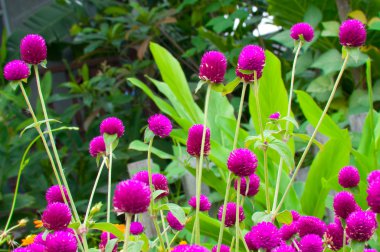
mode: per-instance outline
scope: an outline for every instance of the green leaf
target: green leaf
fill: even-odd
[[[365,242],[361,242],[352,240],[351,243],[351,251],[354,252],[364,251],[365,246]]]
[[[254,73],[254,70],[247,70],[239,69],[239,72],[243,73],[241,74],[245,74],[249,75]]]
[[[309,23],[311,26],[316,27],[317,27],[319,23],[322,19],[322,13],[319,8],[312,4],[311,3],[306,11],[304,18],[304,22]]]
[[[20,81],[10,81],[9,83],[10,87],[14,90],[16,90],[20,83]]]
[[[223,92],[224,88],[224,84],[222,83],[212,83],[214,84],[209,83],[210,86],[211,84],[211,89],[215,91],[216,92]]]
[[[154,134],[149,128],[150,127],[146,127],[146,128],[144,132],[144,143],[148,143],[153,139],[155,135]]]
[[[139,151],[143,151],[147,152],[149,146],[141,141],[139,140],[135,140],[130,143],[129,148],[130,149]],[[154,147],[152,147],[152,153],[156,155],[162,159],[174,159],[174,157],[173,156],[158,149]]]
[[[186,216],[184,211],[180,206],[173,203],[168,203],[161,206],[162,209],[171,211],[172,213],[181,224],[185,224],[186,222]]]
[[[291,168],[294,167],[294,160],[293,155],[288,145],[282,141],[277,139],[273,139],[275,140],[269,142],[267,145],[267,146],[275,151],[282,157],[285,162],[287,166]]]
[[[203,85],[207,84],[207,82],[203,80],[200,80],[197,85],[196,90],[195,88],[195,93],[196,93],[201,89]]]
[[[106,133],[104,133],[103,136],[105,142],[106,148],[106,152],[109,153],[110,153],[110,148],[109,150],[110,146],[113,150],[113,145],[116,140],[117,140],[118,136],[117,134],[110,135]]]
[[[293,220],[293,218],[291,212],[287,210],[285,210],[281,212],[276,215],[276,219],[279,223],[286,224],[291,224]]]
[[[162,195],[160,194],[167,192],[164,190],[155,190],[152,195],[152,198],[155,199],[160,195]]]
[[[139,252],[141,251],[144,244],[144,241],[139,240],[137,241],[130,241],[128,244],[128,252]]]
[[[287,117],[280,118],[279,121],[287,121],[291,123],[298,129],[299,127],[298,122],[294,119],[296,118],[289,116],[285,116]]]
[[[91,229],[101,230],[102,231],[109,232],[115,235],[119,240],[123,240],[124,239],[124,235],[123,232],[122,232],[112,224],[111,223],[101,222],[97,222],[99,223],[95,223],[90,226]]]
[[[272,214],[268,214],[264,212],[256,212],[251,216],[253,217],[251,217],[254,224],[256,224],[262,222],[271,222]]]
[[[225,85],[223,90],[222,95],[226,95],[233,92],[234,90],[238,85],[241,81],[241,78],[240,77],[236,77],[236,78],[227,84]]]
[[[40,64],[42,67],[46,69],[47,67],[47,60],[45,60],[47,59],[43,60]]]
[[[105,252],[112,252],[114,248],[117,243],[118,239],[110,239],[112,240],[108,240],[108,241],[105,248]]]
[[[258,141],[261,141],[261,136],[257,135],[258,136],[249,136],[245,139],[244,144],[245,142],[245,147],[247,148],[253,144],[254,144]],[[261,144],[263,144],[262,141]]]
[[[339,33],[339,31],[340,23],[336,21],[325,21],[327,22],[322,22],[323,30],[321,35],[324,37],[338,37]]]
[[[34,128],[38,125],[39,126],[44,123],[49,122],[62,123],[61,121],[54,119],[49,119],[47,120],[43,120],[36,122],[38,123],[33,123],[24,128],[20,133],[20,138],[24,133],[25,131],[29,129]]]
[[[360,53],[361,53],[359,48],[358,47],[352,48],[348,48],[346,47],[347,52],[348,52],[350,57],[357,63],[360,57]]]
[[[308,142],[309,141],[311,137],[310,136],[306,134],[294,133],[293,136],[298,138],[306,142]],[[323,144],[318,141],[315,139],[311,142],[314,144],[320,149],[324,148],[323,147]]]
[[[87,251],[92,252],[100,252],[100,249],[95,248],[91,248]]]

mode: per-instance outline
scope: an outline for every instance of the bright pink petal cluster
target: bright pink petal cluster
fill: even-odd
[[[223,82],[227,67],[227,60],[223,53],[222,53],[218,51],[210,51],[205,53],[202,57],[201,62],[199,69],[199,78],[204,81],[209,81],[212,83],[219,83]]]
[[[105,142],[103,136],[97,136],[92,139],[89,144],[89,152],[92,157],[96,157],[100,154],[105,154],[106,152],[106,147]]]
[[[346,221],[346,230],[347,234],[351,239],[356,241],[363,242],[367,241],[371,238],[375,231],[377,227],[376,216],[372,211],[357,211],[355,212],[350,214]]]
[[[254,196],[258,193],[260,185],[260,177],[253,173],[249,177],[249,181],[248,188],[247,187],[247,182],[245,177],[242,177],[241,180],[240,190],[240,194],[244,196],[250,196],[250,197]],[[235,190],[237,190],[237,184],[238,186],[237,180],[235,180],[234,185]]]
[[[342,23],[339,29],[339,36],[340,44],[344,46],[351,47],[358,47],[364,45],[364,44],[366,40],[366,31],[365,26],[361,21],[354,19],[349,19],[351,20],[347,20]]]
[[[59,230],[63,229],[67,227],[71,220],[71,214],[70,209],[66,204],[58,202],[48,204],[42,215],[42,222],[44,227],[49,230]]]
[[[343,245],[343,228],[341,223],[339,219],[337,218],[336,217],[336,221],[327,225],[326,233],[325,234],[325,238],[326,242],[330,248],[334,251],[337,251],[341,249]]]
[[[352,193],[346,191],[342,191],[342,192],[337,193],[334,198],[333,205],[336,216],[345,219],[353,212],[358,211],[359,207],[356,202]]]
[[[358,171],[357,168],[356,168],[352,166],[344,166],[340,171],[338,176],[338,180],[340,185],[345,188],[351,188],[355,187],[359,184],[360,180],[360,176]]]
[[[239,55],[236,70],[235,72],[237,76],[241,78],[246,82],[250,82],[254,81],[254,73],[247,73],[245,74],[241,72],[241,70],[252,71],[256,71],[257,73],[257,79],[259,79],[262,75],[263,70],[265,63],[265,53],[263,49],[259,46],[255,45],[246,45],[242,50]]]
[[[28,66],[24,61],[18,60],[14,60],[9,62],[4,66],[3,73],[5,79],[9,81],[19,81],[28,78],[30,74],[30,70]]]
[[[45,60],[46,60],[47,56],[47,48],[46,43],[43,37],[37,34],[29,34],[24,37],[21,41],[20,46],[20,51],[21,59],[27,63],[30,64],[36,65],[40,63]]]
[[[59,185],[52,185],[46,192],[45,197],[48,204],[54,203],[56,202],[65,203],[61,190]],[[69,201],[70,203],[69,198],[66,187],[62,185],[63,186],[61,186],[65,196],[65,200],[66,199],[68,203]]]
[[[222,244],[221,243],[220,252],[229,252],[231,251],[229,246]],[[217,252],[217,245],[216,245],[212,248],[211,252]]]
[[[237,149],[232,151],[229,156],[227,163],[228,169],[233,173],[236,175],[241,177],[248,176],[252,175],[255,171],[258,165],[258,161],[256,155],[251,151],[249,149],[241,148],[242,149]]]
[[[132,235],[138,235],[142,233],[143,233],[144,229],[144,225],[143,227],[142,223],[138,222],[131,222],[130,231]]]
[[[208,252],[210,251],[206,248],[202,246],[198,245],[179,245],[175,247],[170,251],[173,252]]]
[[[370,184],[367,189],[367,202],[370,207],[372,211],[378,214],[380,213],[380,180],[376,180],[376,181]]]
[[[108,232],[102,232],[101,236],[100,237],[99,249],[104,252],[108,241]],[[109,240],[112,240],[117,238],[114,234],[110,233],[109,234]],[[118,250],[118,245],[117,242],[112,250],[112,252],[117,252]]]
[[[165,116],[161,114],[156,114],[148,118],[148,126],[149,128],[155,135],[161,137],[159,138],[164,138],[170,135],[170,134],[172,130],[172,125],[170,119]]]
[[[184,228],[184,224],[183,224],[173,215],[171,211],[169,211],[167,215],[167,220],[170,227],[175,230],[180,231]]]
[[[270,251],[281,244],[281,240],[277,227],[273,224],[269,222],[262,222],[252,227],[251,231],[246,234],[245,239],[249,248],[254,250],[263,249],[267,251]]]
[[[235,225],[236,219],[236,204],[233,202],[228,202],[226,206],[225,225],[227,227],[229,227]],[[239,206],[239,222],[242,222],[245,218],[244,211],[242,207],[243,206]],[[223,208],[223,204],[219,209],[218,214],[218,218],[220,222],[222,220]]]
[[[76,240],[75,236],[71,232],[63,231],[57,231],[52,234],[48,234],[46,241],[46,251],[44,252],[76,252],[78,248],[77,240]]]
[[[136,214],[145,212],[148,208],[150,203],[151,195],[150,189],[145,183],[135,180],[124,180],[126,181],[119,182],[116,186],[113,199],[113,205],[116,212],[123,213]]]
[[[323,241],[321,237],[315,234],[307,234],[309,235],[305,235],[300,241],[300,248],[302,252],[322,252],[324,248],[323,247]]]
[[[197,124],[192,126],[189,130],[187,142],[186,147],[187,145],[187,151],[191,156],[198,157],[200,156],[201,150],[202,138],[204,126],[201,124]],[[204,148],[204,156],[208,155],[210,151],[210,129],[206,127],[206,132]]]
[[[203,195],[200,195],[200,211],[208,211],[211,207],[211,203],[207,197],[207,196]],[[194,209],[196,209],[196,196],[192,196],[188,202],[188,204]]]
[[[315,234],[321,237],[323,237],[324,234],[326,229],[326,225],[323,221],[316,217],[312,216],[302,216],[298,219],[297,223],[297,227],[298,231],[300,237],[302,237],[309,234]]]
[[[124,133],[125,128],[124,127],[123,122],[119,119],[115,117],[108,117],[101,122],[100,127],[100,131],[101,135],[104,135],[105,133],[109,135],[112,135],[117,134],[118,138],[120,138]]]
[[[296,251],[292,246],[284,244],[284,245],[279,246],[272,250],[272,252],[296,252]]]
[[[308,42],[312,41],[312,40],[314,37],[314,30],[312,26],[310,24],[306,23],[298,23],[294,25],[293,25],[290,30],[290,35],[292,39],[297,40],[295,41],[301,40],[301,35],[305,41]]]

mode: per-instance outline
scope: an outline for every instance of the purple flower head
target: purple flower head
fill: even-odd
[[[149,128],[155,135],[161,137],[159,138],[164,138],[170,135],[170,134],[172,130],[172,125],[170,120],[165,116],[161,114],[156,114],[148,118],[148,126]]]
[[[148,208],[150,203],[151,195],[150,188],[145,183],[135,180],[124,180],[126,181],[119,182],[116,186],[113,199],[113,205],[116,212],[135,214],[146,212]]]
[[[278,112],[276,112],[274,113],[269,116],[269,119],[274,120],[278,120],[280,117],[280,113]]]
[[[337,251],[341,249],[343,245],[343,228],[339,219],[337,217],[337,221],[329,224],[327,225],[327,229],[325,234],[325,238],[327,245],[328,243],[329,248],[333,250],[333,251]]]
[[[340,171],[338,177],[339,184],[344,188],[351,188],[355,187],[359,184],[360,180],[360,176],[358,171],[357,168],[356,168],[352,166],[344,166]]]
[[[226,206],[225,225],[227,227],[229,227],[235,225],[236,219],[236,204],[233,202],[228,202]],[[239,206],[239,222],[242,222],[245,218],[244,212],[242,206]],[[222,220],[223,208],[223,204],[219,209],[218,214],[218,218],[220,222]]]
[[[211,203],[207,197],[207,196],[203,195],[200,195],[200,211],[209,211],[209,210],[211,207]],[[196,209],[196,196],[192,196],[188,202],[188,204],[194,209]]]
[[[258,79],[262,76],[262,72],[265,64],[265,53],[263,49],[259,46],[255,45],[246,45],[242,50],[238,58],[238,61],[235,73],[238,77],[242,78],[245,82],[252,82],[254,79],[254,73],[248,74],[244,74],[240,71],[242,70],[255,71],[257,72],[257,79]]]
[[[71,220],[71,214],[70,209],[66,204],[58,202],[48,204],[42,215],[42,219],[43,225],[46,229],[51,230],[59,230],[63,229],[67,227]]]
[[[134,180],[135,180],[145,183],[147,185],[149,185],[149,175],[148,171],[144,170],[142,171],[140,171],[135,174],[132,178]]]
[[[30,247],[21,247],[17,248],[11,251],[16,252],[30,252],[32,251],[28,248]]]
[[[323,237],[324,233],[326,229],[326,224],[318,218],[313,216],[301,216],[297,222],[297,227],[300,237],[302,237],[309,234],[315,234],[321,237]]]
[[[261,248],[269,251],[278,246],[281,244],[281,240],[277,227],[273,224],[269,222],[262,222],[252,227],[252,228],[250,232],[251,233],[250,237],[250,241],[251,247],[253,247],[257,250]]]
[[[27,63],[30,64],[36,65],[40,63],[45,60],[46,60],[47,56],[47,50],[46,43],[43,37],[37,34],[29,34],[24,37],[21,41],[20,45],[20,49],[21,59]]]
[[[198,157],[200,156],[202,140],[202,136],[204,127],[202,124],[197,124],[192,126],[189,130],[187,142],[187,151],[191,156]],[[204,148],[204,155],[206,156],[209,154],[210,150],[210,129],[206,127],[206,134]]]
[[[32,252],[45,252],[46,248],[44,245],[36,243],[32,243],[34,244],[30,244],[28,247],[28,249]]]
[[[236,149],[231,152],[228,159],[227,164],[229,170],[236,175],[241,177],[245,176],[249,176],[254,173],[258,165],[258,161],[255,154],[251,151],[248,149],[243,148],[239,149]]]
[[[230,247],[226,245],[222,244],[221,243],[220,252],[230,252]],[[217,245],[216,245],[212,248],[211,252],[217,252]]]
[[[156,198],[158,199],[162,198],[168,195],[169,194],[169,190],[167,178],[163,175],[158,173],[154,173],[153,175],[152,173],[152,183],[154,187],[155,190],[161,190],[166,191],[162,193]],[[148,187],[149,185],[149,175],[147,171],[140,171],[135,174],[132,179],[135,180],[145,183]]]
[[[42,232],[38,234],[37,235],[34,239],[33,243],[38,244],[44,245],[45,247],[46,243],[47,236],[44,240],[43,238],[44,232]],[[48,236],[51,234],[46,235]]]
[[[46,193],[45,197],[48,204],[54,203],[57,202],[64,203],[64,200],[62,196],[61,190],[59,185],[52,185],[46,192]],[[68,203],[69,201],[69,199],[66,187],[65,188],[62,184],[62,188],[66,199]]]
[[[274,252],[296,252],[296,251],[292,246],[284,244],[285,245],[282,245],[278,247],[277,247],[273,250],[271,251]]]
[[[170,227],[175,230],[180,231],[184,228],[184,224],[180,223],[180,221],[173,215],[171,211],[169,211],[167,215],[167,221]]]
[[[375,249],[364,249],[364,251],[362,252],[379,252]]]
[[[109,135],[112,135],[117,134],[118,138],[120,138],[124,133],[125,128],[124,127],[123,122],[119,119],[115,117],[108,117],[101,122],[100,127],[100,131],[101,135],[104,135],[105,133]]]
[[[293,218],[293,222],[298,221],[298,220],[301,216],[300,215],[297,211],[293,210],[291,210],[292,218]]]
[[[290,224],[286,224],[282,226],[279,230],[279,234],[282,240],[286,241],[291,239],[296,233],[297,235],[297,226],[294,222]]]
[[[356,241],[363,242],[367,241],[371,238],[375,231],[377,227],[376,216],[372,211],[357,211],[352,213],[351,213],[349,217],[347,218],[346,223],[347,224],[346,229],[347,234],[351,239]]]
[[[143,233],[144,229],[144,225],[143,227],[142,223],[138,222],[131,222],[130,231],[132,235],[138,235],[142,233]]]
[[[199,78],[204,81],[209,81],[212,83],[219,83],[223,82],[227,67],[227,60],[223,53],[216,51],[210,51],[205,53],[202,57],[200,66],[199,71]]]
[[[76,252],[78,248],[77,240],[76,240],[75,236],[71,232],[61,231],[57,231],[47,236],[46,245],[46,252]]]
[[[372,211],[379,214],[380,212],[380,180],[376,180],[376,181],[370,184],[367,189],[367,202],[369,206],[370,206]]]
[[[89,152],[92,157],[96,157],[100,154],[105,154],[106,152],[106,147],[105,142],[103,136],[97,136],[92,139],[89,144]]]
[[[27,64],[24,62],[20,60],[14,60],[9,62],[4,66],[3,73],[5,79],[9,81],[20,81],[28,78],[30,74],[30,70]]]
[[[254,196],[258,193],[260,184],[260,178],[254,173],[249,176],[249,180],[248,191],[247,193],[247,182],[245,177],[242,177],[241,180],[240,190],[240,194],[244,196]],[[237,190],[237,180],[235,180],[234,185],[235,190]]]
[[[108,241],[108,232],[102,232],[102,233],[100,237],[99,249],[104,252]],[[110,233],[109,239],[112,240],[117,238],[114,234]],[[112,251],[113,252],[117,252],[118,250],[118,244],[116,243]]]
[[[375,170],[371,172],[370,172],[367,178],[367,181],[369,185],[378,180],[380,180],[380,170]]]
[[[307,42],[311,42],[314,37],[314,30],[312,26],[310,24],[306,23],[298,23],[294,25],[293,25],[290,30],[290,37],[295,40],[298,41],[303,39]]]
[[[300,248],[302,252],[322,252],[323,250],[323,242],[321,237],[315,234],[307,234],[309,235],[305,235],[300,241]]]
[[[206,248],[202,246],[196,245],[179,245],[175,247],[170,251],[173,252],[208,252],[210,251]]]
[[[341,218],[346,219],[350,214],[358,209],[358,206],[356,202],[352,193],[345,191],[341,191],[343,192],[340,192],[335,195],[333,204],[334,210],[336,215]]]
[[[364,24],[358,20],[354,19],[349,19],[351,20],[347,20],[342,23],[339,29],[339,36],[340,44],[344,46],[351,47],[359,47],[363,45],[365,43],[366,39],[366,30]]]

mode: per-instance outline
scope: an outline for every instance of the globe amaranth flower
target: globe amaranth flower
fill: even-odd
[[[164,138],[170,135],[170,134],[172,130],[172,125],[170,120],[165,116],[161,114],[156,114],[148,118],[148,126],[149,128],[155,135],[161,137],[159,138]]]
[[[375,249],[364,249],[364,251],[362,252],[379,252]]]
[[[109,235],[109,240],[112,240],[117,238],[114,234],[106,232],[102,232],[101,236],[100,237],[99,249],[103,252],[104,252],[108,241],[108,233]],[[112,252],[117,252],[118,250],[118,244],[117,241],[113,249],[112,248]]]
[[[302,237],[309,234],[315,234],[321,237],[323,237],[324,233],[326,229],[326,224],[322,221],[316,217],[312,216],[302,216],[298,219],[297,223],[297,227],[298,231],[300,237]]]
[[[167,215],[167,220],[170,227],[175,230],[180,231],[184,228],[184,224],[183,224],[173,215],[171,211],[169,211]]]
[[[256,249],[254,250],[263,249],[269,251],[273,249],[281,244],[281,241],[279,233],[277,227],[273,224],[269,222],[261,222],[251,228],[250,235],[245,237],[248,237],[246,238],[247,244],[250,249]],[[250,245],[248,245],[249,242]]]
[[[261,78],[263,70],[265,63],[265,53],[263,49],[259,46],[255,45],[246,45],[242,50],[238,58],[238,61],[235,73],[237,73],[235,74],[246,82],[250,82],[254,81],[254,73],[245,74],[241,72],[242,70],[251,71],[256,71],[257,75],[257,79]]]
[[[37,34],[29,34],[24,37],[21,41],[20,46],[20,51],[21,59],[27,63],[30,64],[36,65],[40,63],[45,60],[46,60],[47,56],[47,48],[46,43],[43,37]]]
[[[47,237],[46,236],[44,240],[43,238],[44,232],[42,232],[38,234],[37,235],[34,239],[34,242],[33,243],[39,244],[46,245],[46,241]],[[46,235],[48,236],[51,234]]]
[[[341,223],[339,219],[337,217],[337,221],[334,222],[327,225],[327,227],[325,235],[325,240],[327,244],[331,250],[336,251],[340,250],[343,246],[343,233],[344,231]]]
[[[229,246],[222,244],[221,244],[220,248],[220,252],[229,252],[231,251]],[[216,245],[212,248],[211,252],[217,252],[217,249],[218,245]]]
[[[375,231],[377,227],[376,216],[372,211],[357,211],[350,214],[346,221],[346,230],[347,234],[351,239],[356,241],[363,242],[367,241],[371,238]]]
[[[192,126],[189,130],[187,142],[186,147],[187,145],[187,151],[191,156],[198,157],[200,156],[201,150],[202,138],[204,127],[202,124],[197,124]],[[208,155],[210,151],[210,132],[209,128],[206,127],[206,133],[204,147],[204,156]]]
[[[294,25],[293,25],[290,30],[290,37],[295,40],[297,41],[302,40],[302,38],[307,42],[311,42],[314,37],[314,31],[313,27],[310,24],[306,23],[298,23]]]
[[[153,173],[152,176],[152,183],[154,187],[155,190],[160,190],[165,191],[156,197],[159,199],[165,197],[169,195],[169,190],[167,178],[163,175],[159,173]],[[132,179],[135,180],[140,181],[144,183],[148,186],[149,186],[149,175],[147,171],[140,171],[135,174]]]
[[[142,223],[138,222],[131,222],[130,231],[131,234],[134,235],[138,235],[142,233],[143,233],[144,229],[144,225],[143,227]]]
[[[66,201],[70,203],[69,198],[66,187],[62,185],[52,185],[46,192],[45,197],[48,204],[50,204],[56,202],[65,203],[60,187],[62,187],[62,189],[64,193]]]
[[[106,152],[106,145],[103,136],[97,136],[92,139],[89,144],[89,152],[92,157],[96,157],[100,154],[105,154]]]
[[[57,231],[47,236],[46,243],[46,252],[76,252],[78,248],[78,247],[77,241],[75,237],[71,232],[63,231]]]
[[[228,202],[226,205],[225,225],[227,227],[229,227],[235,225],[236,219],[236,204],[233,202]],[[242,222],[245,218],[244,212],[242,206],[239,206],[239,222]],[[223,204],[219,209],[218,214],[218,218],[220,222],[222,220],[223,208]]]
[[[238,149],[236,149],[231,152],[228,159],[227,164],[229,170],[236,175],[241,177],[245,176],[249,176],[253,174],[255,172],[258,165],[258,161],[256,156],[253,152],[248,149],[242,148]]]
[[[274,113],[269,116],[269,119],[274,120],[278,120],[280,117],[280,113],[278,112],[276,112]]]
[[[358,210],[358,206],[356,202],[352,193],[346,191],[342,191],[342,192],[337,193],[334,198],[333,205],[335,214],[339,217],[345,219],[353,212],[357,211]]]
[[[369,185],[378,180],[380,180],[380,170],[375,170],[371,172],[370,172],[367,177],[367,181]]]
[[[175,247],[170,251],[173,252],[208,252],[210,251],[206,248],[202,246],[198,245],[179,245]]]
[[[118,138],[120,138],[124,133],[125,128],[124,127],[123,122],[119,119],[115,117],[108,117],[101,122],[100,127],[100,131],[101,135],[104,135],[105,133],[109,135],[112,135],[117,134]]]
[[[58,230],[63,229],[67,227],[71,220],[71,214],[70,209],[66,204],[59,202],[48,204],[42,215],[42,219],[43,225],[46,229],[51,230]]]
[[[202,211],[208,211],[211,207],[211,203],[207,197],[207,196],[203,195],[200,195],[200,206],[199,210]],[[197,202],[196,201],[196,196],[192,196],[188,202],[188,204],[194,209],[196,209]]]
[[[322,252],[324,248],[323,247],[323,242],[321,237],[315,234],[309,234],[302,237],[302,239],[300,241],[300,248],[302,252]]]
[[[297,226],[295,222],[294,222],[290,224],[284,224],[279,230],[279,234],[282,240],[286,241],[290,240],[293,236],[297,234],[298,230],[297,231]]]
[[[370,207],[372,211],[379,214],[380,212],[380,180],[377,180],[369,185],[367,189],[367,202]]]
[[[240,194],[244,196],[254,196],[258,193],[260,184],[260,177],[253,173],[249,177],[249,184],[247,189],[247,182],[245,177],[242,177],[241,180],[240,190]],[[237,180],[235,180],[234,185],[235,190],[237,190]],[[247,190],[248,188],[248,192]]]
[[[31,250],[27,247],[21,247],[17,248],[11,251],[16,252],[31,252]]]
[[[132,214],[136,214],[145,212],[148,208],[150,203],[151,197],[151,192],[149,186],[142,182],[135,180],[124,180],[126,181],[119,182],[116,186],[113,199],[113,205],[116,212],[127,213]]]
[[[340,171],[338,176],[338,180],[340,185],[345,188],[351,188],[355,187],[359,184],[360,180],[360,176],[358,171],[357,168],[356,168],[352,166],[344,166]]]
[[[41,244],[33,243],[34,244],[30,244],[28,247],[28,249],[32,252],[45,252],[46,248],[45,246]]]
[[[3,73],[5,79],[9,81],[20,81],[28,78],[30,74],[30,70],[28,66],[24,61],[18,60],[14,60],[9,62],[4,66]]]
[[[365,43],[366,39],[366,31],[365,26],[361,21],[354,19],[349,19],[351,20],[347,20],[342,23],[339,29],[339,36],[340,44],[344,46],[351,47],[359,47],[363,45]]]
[[[298,221],[298,220],[301,216],[300,215],[297,211],[293,210],[291,210],[292,218],[293,218],[293,222]]]
[[[292,246],[284,244],[284,245],[279,246],[272,250],[272,252],[296,252],[296,251]]]
[[[219,83],[223,82],[227,67],[227,60],[223,53],[222,53],[218,51],[210,51],[205,53],[202,57],[201,62],[199,69],[199,78],[204,81],[209,81],[212,83]]]

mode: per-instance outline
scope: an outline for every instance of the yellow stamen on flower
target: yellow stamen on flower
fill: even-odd
[[[27,246],[33,243],[36,236],[37,235],[29,235],[27,236],[23,239],[22,240],[21,246]]]
[[[35,228],[42,228],[43,226],[43,224],[42,220],[34,220],[33,222],[35,226]]]

